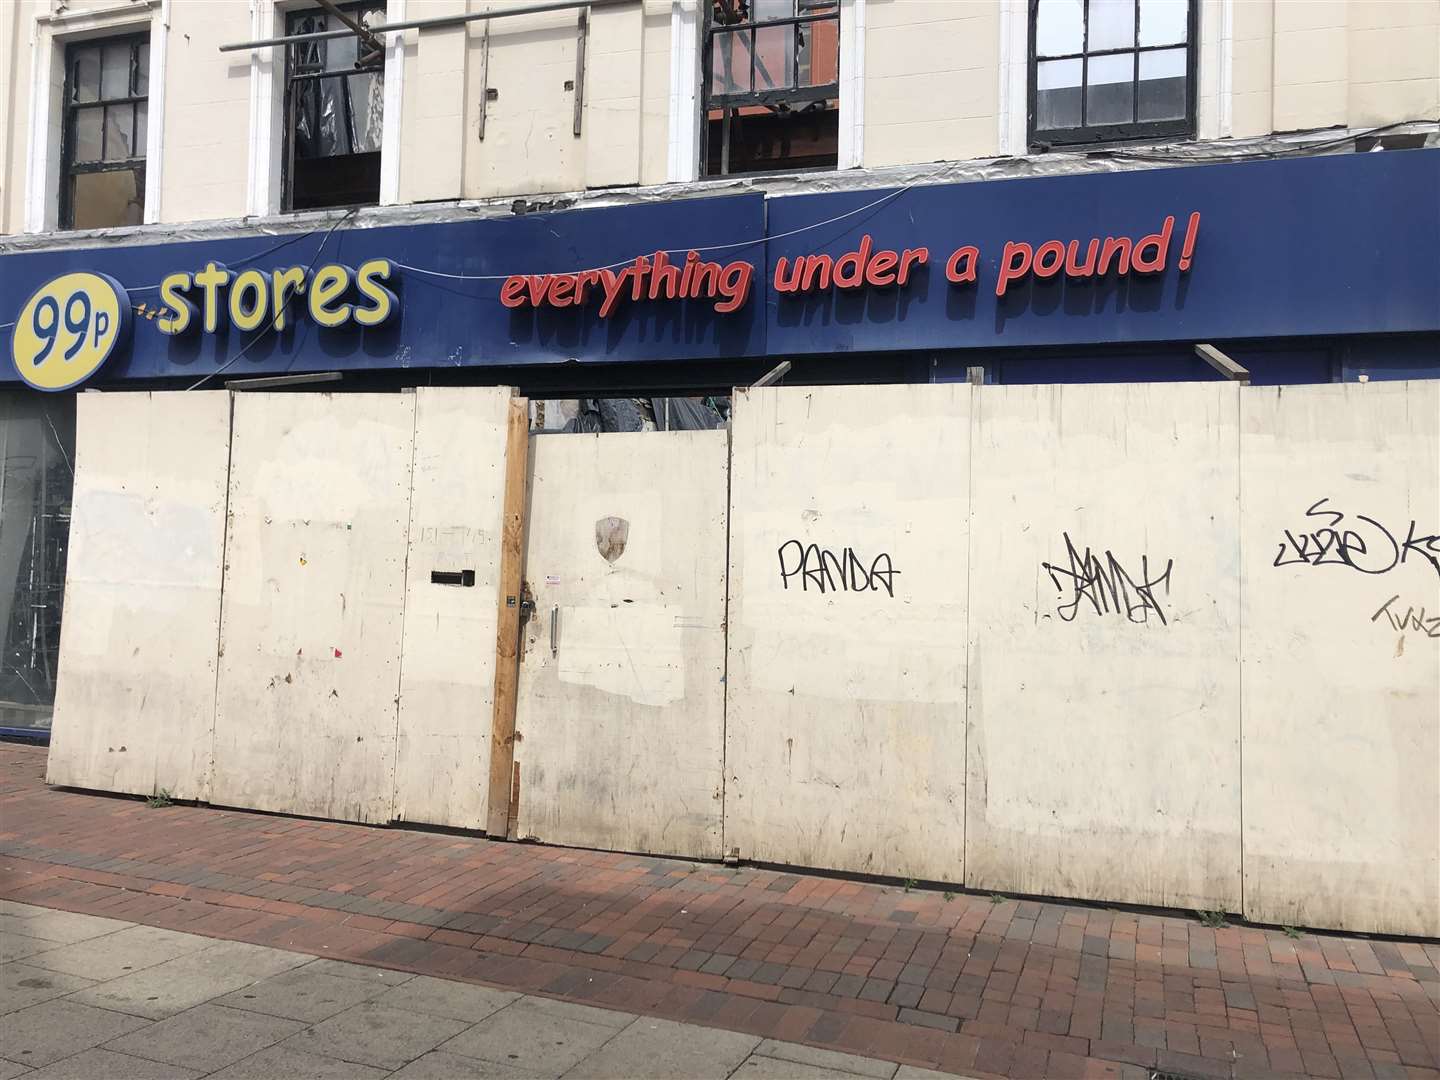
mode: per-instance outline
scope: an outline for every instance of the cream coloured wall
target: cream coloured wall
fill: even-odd
[[[502,19],[485,25],[407,32],[402,45],[404,89],[399,101],[398,202],[520,196],[660,182],[677,173],[671,160],[672,131],[687,142],[689,127],[673,124],[672,107],[690,101],[700,64],[672,63],[673,29],[683,0],[635,0],[634,4],[590,11],[582,133],[573,134],[577,12],[563,11]],[[1201,137],[1236,137],[1344,125],[1361,128],[1440,114],[1440,4],[1428,0],[1201,0]],[[1026,11],[1024,0],[864,0],[864,46],[857,79],[846,86],[863,108],[863,166],[880,167],[1024,152]],[[281,131],[262,127],[284,85],[279,78],[264,87],[265,103],[251,100],[256,66],[245,53],[220,54],[217,46],[254,36],[251,0],[170,0],[166,104],[153,219],[173,223],[274,211],[278,193],[258,199],[249,141],[274,142]],[[53,0],[20,0],[0,6],[0,231],[54,228],[57,170],[34,167],[36,156],[58,155],[58,55],[65,36],[131,28],[164,10],[164,0],[72,0],[57,16]],[[518,0],[408,0],[403,17],[419,19],[513,5]],[[37,56],[52,100],[33,109]],[[482,104],[482,83],[497,94]]]

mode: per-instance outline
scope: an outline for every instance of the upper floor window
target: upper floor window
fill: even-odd
[[[60,223],[63,228],[93,228],[141,224],[144,216],[149,64],[148,34],[73,43],[65,49],[64,117],[60,203]]]
[[[708,0],[704,50],[704,129],[703,174],[713,175],[806,168],[835,168],[838,160],[839,108],[839,0]]]
[[[1137,139],[1193,136],[1195,129],[1196,37],[1196,0],[1030,0],[1029,135],[1032,145],[1068,145]]]
[[[383,53],[368,49],[353,31],[337,37],[294,43],[287,48],[285,111],[285,209],[294,210],[373,204],[379,201],[384,98],[383,83]],[[287,36],[346,30],[345,22],[323,10],[304,10],[287,15]],[[384,7],[356,3],[340,8],[350,18],[365,26],[384,21]]]

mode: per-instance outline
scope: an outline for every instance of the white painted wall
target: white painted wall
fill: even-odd
[[[243,393],[235,398],[212,799],[213,803],[355,821],[387,821],[391,814],[395,781],[395,758],[415,402],[414,394]]]
[[[484,827],[486,817],[498,602],[500,537],[504,488],[506,419],[511,390],[502,388],[420,388],[416,391],[413,480],[409,528],[394,807],[394,819],[477,830]],[[431,583],[432,571],[474,570],[473,587]]]
[[[721,852],[727,440],[724,431],[590,435],[550,434],[531,438],[531,482],[525,574],[536,599],[537,613],[523,634],[514,755],[521,774],[517,834],[562,844],[716,858]],[[624,551],[608,562],[597,546],[597,522],[614,516],[629,523]],[[557,619],[552,653],[551,619]]]
[[[47,774],[49,783],[138,794],[167,790],[177,798],[208,799],[224,542],[230,411],[228,392],[79,393],[75,474],[59,673]]]
[[[967,384],[750,390],[735,397],[731,502],[729,661],[727,680],[726,848],[750,859],[951,881],[963,879],[965,795],[965,653],[971,390]],[[781,547],[790,572],[800,567],[794,540],[807,547],[831,550],[842,559],[849,546],[868,573],[878,556],[888,553],[894,591],[818,591],[824,577],[781,573]]]
[[[1440,936],[1440,541],[1405,541],[1440,534],[1440,381],[1251,389],[1242,396],[1242,502],[1244,558],[1244,837],[1245,915],[1257,921]]]
[[[977,888],[1204,909],[1237,910],[1240,898],[1239,531],[1237,497],[1237,387],[1230,384],[985,387],[977,396],[974,427],[969,678],[967,883]],[[1147,592],[1132,588],[1118,596],[1092,577],[1099,568],[1110,581],[1161,582]],[[1077,550],[1074,564],[1067,555],[1066,534]]]

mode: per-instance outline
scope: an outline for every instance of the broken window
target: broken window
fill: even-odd
[[[839,105],[839,0],[709,0],[704,53],[704,147],[701,164],[706,175],[812,168],[836,168],[838,159]]]
[[[58,667],[72,493],[75,428],[75,394],[4,393],[0,395],[0,729],[41,734],[49,731]]]
[[[342,36],[292,43],[286,52],[286,210],[377,204],[379,200],[381,145],[383,121],[383,51],[364,42],[359,34],[349,31]],[[325,10],[305,10],[287,15],[287,34],[295,35],[347,30],[345,22]],[[366,27],[384,22],[384,7],[360,4],[340,7],[347,17]]]
[[[1195,127],[1195,6],[1192,0],[1030,0],[1029,128],[1031,144],[1044,147],[1139,139],[1193,136]]]
[[[143,220],[148,107],[149,44],[147,34],[74,43],[66,48],[65,109],[62,148],[61,226],[65,228],[94,228],[140,224]]]

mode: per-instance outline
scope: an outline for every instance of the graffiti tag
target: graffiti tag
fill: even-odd
[[[1148,623],[1153,613],[1162,626],[1168,622],[1156,591],[1162,587],[1165,595],[1169,594],[1173,559],[1166,561],[1163,571],[1152,577],[1147,556],[1141,556],[1139,575],[1131,573],[1109,549],[1097,555],[1087,546],[1081,554],[1067,533],[1062,533],[1066,548],[1066,565],[1041,563],[1062,598],[1057,607],[1057,613],[1063,621],[1074,621],[1083,604],[1098,616],[1122,615],[1131,623]]]
[[[842,591],[859,592],[884,590],[889,597],[894,597],[894,578],[901,572],[894,569],[889,553],[881,552],[866,564],[852,548],[844,547],[839,554],[812,543],[808,545],[797,539],[790,539],[781,544],[777,551],[783,588],[789,590],[791,578],[798,578],[802,592],[813,588],[822,593]]]
[[[1403,540],[1376,519],[1362,514],[1349,515],[1325,506],[1330,501],[1327,496],[1312,504],[1306,511],[1306,528],[1297,532],[1286,528],[1272,566],[1279,567],[1294,565],[1320,566],[1325,565],[1343,566],[1370,575],[1383,574],[1407,562],[1412,556],[1426,561],[1440,575],[1440,533],[1418,535],[1416,520],[1410,520]]]
[[[1371,622],[1376,622],[1383,614],[1394,630],[1401,632],[1412,630],[1418,631],[1433,639],[1440,639],[1440,615],[1427,617],[1426,610],[1423,606],[1417,610],[1412,606],[1408,606],[1403,616],[1391,607],[1401,597],[1397,594],[1386,601],[1371,617]]]

